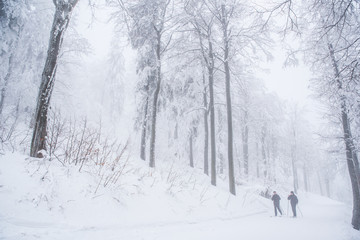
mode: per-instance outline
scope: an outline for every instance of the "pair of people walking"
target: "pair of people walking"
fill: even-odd
[[[271,200],[272,200],[274,204],[275,216],[277,216],[277,215],[278,210],[281,215],[283,214],[280,206],[280,202],[281,198],[280,197],[275,190],[274,192],[273,190],[273,196],[272,194]],[[291,191],[288,197],[288,200],[290,200],[291,208],[292,206],[293,217],[295,217],[297,216],[296,211],[296,206],[298,203],[298,199],[296,195],[295,195],[293,191]]]

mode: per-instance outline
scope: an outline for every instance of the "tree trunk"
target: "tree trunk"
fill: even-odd
[[[293,186],[294,188],[293,190],[296,194],[297,192],[298,186],[298,182],[297,171],[295,163],[296,161],[296,147],[293,145],[291,148],[291,161],[292,165],[293,179]]]
[[[277,168],[278,150],[278,143],[276,138],[273,133],[272,135],[271,146],[271,161],[272,159],[271,168],[271,178],[274,183],[278,182],[277,181]]]
[[[151,130],[150,149],[150,159],[149,166],[153,168],[155,167],[155,154],[156,134],[156,129],[157,111],[158,99],[161,86],[161,36],[161,32],[157,30],[156,29],[157,34],[157,38],[156,55],[157,59],[156,60],[156,78],[157,76],[156,88],[154,92],[153,100],[152,113],[152,123]]]
[[[293,141],[291,148],[291,155],[293,178],[293,182],[294,192],[297,193],[298,187],[298,178],[296,165],[297,159],[297,136],[295,128],[295,122],[297,118],[296,113],[297,115],[296,108],[295,111],[294,121],[292,125],[292,129]]]
[[[0,115],[1,117],[4,106],[7,88],[13,71],[14,63],[14,58],[15,52],[18,47],[19,40],[20,36],[22,33],[23,29],[23,25],[19,25],[18,23],[15,24],[18,25],[19,29],[15,29],[10,26],[14,23],[12,22],[17,22],[17,21],[16,16],[14,19],[11,13],[8,17],[9,21],[8,26],[16,36],[15,40],[11,43],[9,47],[12,49],[11,52],[8,63],[8,68],[6,76],[4,78],[4,84],[1,90],[0,103]],[[1,9],[1,5],[0,3],[0,7]]]
[[[209,45],[209,59],[210,63],[208,67],[209,79],[209,87],[210,101],[209,105],[210,111],[210,124],[211,146],[211,184],[215,186],[216,186],[216,146],[215,125],[215,118],[214,97],[214,91],[213,87],[214,83],[214,78],[213,74],[214,68],[214,59],[211,40],[210,42],[210,38],[208,43]]]
[[[47,124],[48,111],[52,92],[54,85],[57,66],[57,62],[63,39],[64,34],[70,21],[71,13],[77,2],[77,0],[71,2],[63,1],[57,2],[56,9],[54,16],[50,37],[49,45],[44,69],[42,74],[42,78],[37,100],[37,104],[35,116],[35,123],[31,145],[30,156],[35,157],[41,157],[40,150],[46,150]]]
[[[146,159],[146,137],[148,118],[148,111],[149,99],[149,95],[146,96],[146,101],[144,109],[144,117],[142,127],[141,141],[141,145],[140,158],[145,161]],[[149,94],[148,88],[147,90],[147,94]]]
[[[259,144],[260,143],[256,142],[256,174],[257,178],[260,178],[260,165],[259,150]]]
[[[351,130],[346,101],[346,96],[342,92],[343,88],[342,83],[340,79],[340,73],[337,62],[335,56],[332,44],[329,44],[328,47],[334,70],[336,80],[338,85],[338,89],[340,93],[341,107],[341,115],[344,137],[345,146],[346,152],[346,156],[349,174],[352,186],[353,198],[353,208],[352,225],[355,230],[360,230],[360,181],[360,173],[358,160],[356,151],[351,132]]]
[[[207,175],[209,175],[208,156],[208,150],[209,152],[208,146],[209,138],[208,119],[208,110],[207,93],[205,79],[205,74],[203,74],[203,79],[204,89],[203,94],[204,112],[204,153],[204,173]]]
[[[248,126],[248,114],[247,109],[244,113],[244,124],[242,136],[243,150],[244,165],[244,169],[245,177],[248,177],[249,173],[249,155],[248,138],[249,131]]]
[[[273,156],[271,154],[273,153],[269,150],[271,149],[271,145],[270,147],[272,141],[271,140],[271,135],[269,134],[268,138],[270,141],[264,146],[266,146],[265,150],[266,148],[267,164],[267,180],[271,181],[272,183],[273,179],[272,176]]]
[[[346,112],[346,105],[344,101],[342,104],[342,120],[344,135],[346,154],[348,169],[351,181],[353,194],[353,209],[352,224],[354,229],[359,230],[360,230],[360,193],[358,180],[356,172],[356,166],[354,163],[354,157],[356,157],[357,158],[355,150],[354,152],[354,147],[350,129],[350,125],[347,113]]]
[[[235,182],[234,168],[233,153],[233,138],[232,115],[231,92],[229,60],[229,39],[227,30],[228,25],[225,13],[225,5],[223,4],[221,5],[222,21],[223,38],[224,50],[224,69],[225,73],[226,91],[227,114],[228,136],[228,160],[229,182],[229,186],[230,192],[234,195],[236,195]]]
[[[190,150],[189,156],[190,160],[190,167],[194,168],[193,153],[193,132],[191,131],[189,140]]]
[[[326,176],[325,182],[326,192],[326,196],[329,198],[331,198],[330,183],[330,179],[327,177]]]
[[[200,45],[202,51],[202,55],[208,71],[209,91],[209,106],[208,108],[210,112],[210,157],[211,157],[210,161],[211,173],[210,171],[211,183],[212,185],[216,186],[216,155],[215,122],[214,96],[214,57],[213,48],[211,40],[211,29],[212,23],[206,26],[207,28],[207,35],[205,35],[208,45],[207,49],[203,43],[203,38],[204,34],[202,32],[203,28],[199,26],[196,20],[194,26],[198,34]],[[207,109],[207,104],[206,87],[204,93],[204,99],[205,113],[204,117],[205,127],[205,135],[204,160],[204,171],[206,174],[208,169],[207,162],[207,153],[208,143],[206,139],[208,134]],[[205,76],[203,75],[204,86],[205,84]]]
[[[267,179],[268,174],[266,154],[266,148],[265,144],[266,132],[266,127],[265,123],[262,127],[261,132],[261,147],[262,159],[264,168],[263,172],[264,174],[264,178]]]
[[[4,104],[4,102],[6,94],[7,87],[9,82],[12,70],[13,64],[14,53],[12,53],[9,58],[9,64],[7,73],[4,79],[4,84],[1,90],[0,107],[0,117],[2,114]]]

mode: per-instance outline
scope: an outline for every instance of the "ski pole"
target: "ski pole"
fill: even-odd
[[[297,204],[297,207],[299,211],[300,212],[302,217],[303,217],[303,214],[299,206]]]

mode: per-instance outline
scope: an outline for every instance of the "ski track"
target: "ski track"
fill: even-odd
[[[72,239],[81,240],[94,240],[98,239],[105,240],[139,240],[143,239],[150,240],[200,240],[205,239],[209,240],[222,239],[231,240],[240,239],[259,240],[272,239],[283,240],[291,238],[293,240],[323,240],[360,240],[359,232],[354,230],[349,232],[349,227],[347,222],[341,223],[338,219],[342,216],[346,209],[344,205],[334,203],[328,204],[314,204],[301,206],[304,216],[302,217],[299,211],[299,218],[292,218],[288,216],[278,217],[270,217],[273,210],[269,208],[267,212],[261,211],[250,214],[236,216],[228,218],[211,218],[203,220],[190,220],[166,222],[158,222],[129,225],[122,225],[110,224],[106,226],[80,226],[42,222],[0,217],[0,239],[7,240],[31,240],[35,239],[58,240]]]

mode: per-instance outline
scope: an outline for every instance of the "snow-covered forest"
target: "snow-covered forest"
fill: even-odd
[[[351,0],[303,0],[69,0],[0,0],[0,239],[208,239],[308,239],[351,240],[360,239],[360,169],[357,151],[360,143],[360,2]],[[273,191],[279,193],[281,217],[273,218],[276,204]],[[294,192],[299,201],[295,206],[297,217],[293,219],[294,211],[290,191]]]

